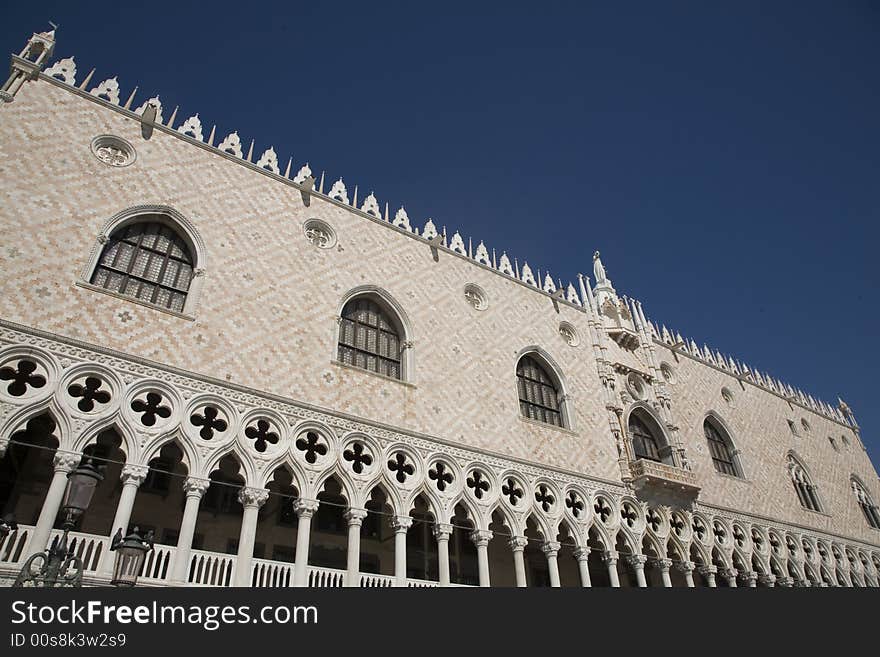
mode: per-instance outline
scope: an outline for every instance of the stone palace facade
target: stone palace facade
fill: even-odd
[[[78,73],[74,58],[54,59],[55,33],[36,33],[12,60],[10,76],[0,92],[0,511],[19,523],[0,543],[0,581],[9,584],[27,558],[56,538],[66,476],[85,455],[104,464],[105,476],[72,536],[89,584],[107,584],[113,566],[108,541],[117,529],[136,525],[156,538],[138,583],[156,586],[877,586],[880,567],[880,485],[851,410],[841,401],[833,406],[649,319],[640,302],[617,293],[597,251],[590,275],[566,284],[511,257],[410,218],[337,179],[334,183],[233,134],[222,133],[116,82]]]

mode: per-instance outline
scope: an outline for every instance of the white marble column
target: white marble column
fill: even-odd
[[[616,551],[606,551],[603,555],[603,561],[605,562],[610,581],[611,587],[620,587],[619,576],[617,570],[617,563],[619,555]]]
[[[439,576],[439,585],[442,587],[448,587],[450,583],[449,544],[449,540],[453,530],[453,525],[446,523],[437,523],[433,529],[434,536],[437,542],[438,554]]]
[[[672,560],[670,559],[661,558],[656,560],[656,564],[659,570],[660,570],[663,586],[667,588],[672,588],[672,583],[670,573],[670,569],[672,565]]]
[[[54,470],[53,477],[50,483],[34,530],[29,545],[29,552],[32,554],[40,552],[46,549],[50,534],[63,501],[67,483],[67,475],[77,467],[81,459],[82,454],[75,454],[56,452],[53,461]]]
[[[413,522],[412,516],[395,516],[392,520],[392,528],[395,533],[395,587],[407,587],[407,568],[406,543],[407,533]]]
[[[197,519],[200,501],[210,484],[209,480],[188,477],[184,482],[183,487],[185,498],[185,505],[178,535],[178,539],[170,571],[169,583],[175,586],[181,586],[186,584],[188,580],[191,550]]]
[[[121,470],[120,479],[122,483],[122,489],[113,521],[110,530],[110,537],[111,541],[117,530],[121,528],[123,536],[127,535],[131,515],[135,501],[138,488],[146,478],[149,468],[143,465],[127,464]],[[99,572],[108,576],[113,573],[115,561],[110,552],[106,550],[103,554]]]
[[[703,575],[706,580],[709,587],[716,587],[715,575],[717,571],[717,567],[713,565],[704,566],[699,566],[699,572]]]
[[[360,543],[362,522],[367,516],[367,510],[362,508],[355,508],[351,507],[343,514],[348,524],[347,561],[347,569],[345,581],[345,587],[360,587],[360,582],[359,564],[360,560]]]
[[[728,569],[724,572],[724,576],[726,577],[729,587],[733,588],[737,588],[737,584],[738,570],[730,568],[732,569]]]
[[[678,567],[682,572],[684,576],[686,581],[687,587],[691,588],[695,588],[695,583],[693,577],[693,573],[695,566],[694,562],[689,561],[679,562]]]
[[[757,580],[758,576],[757,572],[753,571],[746,572],[747,583],[748,581],[748,587],[753,588],[757,587]]]
[[[635,572],[637,583],[639,587],[646,587],[647,585],[644,570],[644,566],[647,561],[647,557],[643,555],[630,555],[627,559],[628,563],[631,565]]]
[[[523,551],[529,540],[523,536],[514,536],[509,539],[509,545],[513,554],[516,583],[516,587],[527,587],[527,583]]]
[[[297,499],[294,504],[294,509],[298,517],[297,539],[295,554],[293,587],[308,587],[308,562],[311,520],[319,505],[317,500]]]
[[[470,538],[477,548],[479,579],[479,587],[490,587],[490,576],[488,554],[488,544],[493,536],[493,532],[488,530],[475,530],[470,533]]]
[[[240,531],[237,556],[234,573],[234,585],[238,587],[247,587],[252,585],[252,564],[255,538],[258,521],[259,508],[268,500],[269,491],[265,489],[244,487],[239,490],[238,499],[244,508]]]
[[[591,582],[589,570],[589,561],[590,547],[580,547],[574,550],[574,555],[577,560],[582,587],[591,587]]]
[[[556,541],[545,541],[542,545],[542,550],[546,556],[548,567],[551,587],[560,588],[560,580],[557,557],[561,544]]]

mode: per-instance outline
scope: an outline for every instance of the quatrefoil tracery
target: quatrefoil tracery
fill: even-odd
[[[629,503],[624,503],[621,507],[621,517],[628,527],[634,527],[638,518],[635,508]]]
[[[190,417],[190,421],[195,427],[200,427],[199,436],[204,440],[212,440],[216,432],[222,433],[228,428],[228,424],[220,415],[220,410],[213,406],[206,406],[202,413],[195,413]]]
[[[654,509],[648,509],[646,512],[646,523],[651,527],[652,531],[656,533],[663,524],[662,518],[658,512]]]
[[[415,474],[415,469],[413,465],[407,462],[407,455],[403,452],[397,452],[392,459],[388,461],[387,465],[389,470],[396,473],[395,477],[398,482],[402,484],[406,481],[407,477]]]
[[[436,482],[436,487],[440,492],[444,492],[447,486],[452,484],[454,480],[454,476],[444,462],[438,461],[428,472],[428,478]]]
[[[607,524],[613,512],[612,508],[605,498],[601,497],[597,497],[594,506],[594,510],[596,514],[600,519],[603,524]]]
[[[328,447],[322,440],[321,436],[315,432],[308,431],[305,436],[298,439],[295,444],[296,448],[305,453],[305,460],[310,464],[315,464],[319,456],[325,456],[328,452]]]
[[[46,385],[47,380],[44,376],[35,373],[37,369],[37,364],[33,361],[24,359],[18,362],[17,367],[7,366],[0,369],[0,380],[7,381],[11,381],[7,387],[7,393],[13,396],[23,396],[27,391],[28,387],[37,388],[41,388]]]
[[[68,393],[71,397],[80,398],[77,404],[77,408],[81,411],[86,412],[90,412],[94,410],[96,404],[107,404],[111,399],[111,394],[105,390],[101,390],[104,382],[98,377],[90,376],[85,379],[84,385],[76,383],[72,384],[68,387]]]
[[[502,486],[502,493],[508,500],[511,506],[516,506],[519,499],[522,499],[524,495],[523,489],[519,486],[517,484],[516,480],[512,478],[508,478]]]
[[[670,526],[677,536],[682,536],[685,530],[686,525],[682,517],[676,513],[672,513],[670,520]]]
[[[585,507],[578,494],[574,490],[570,490],[565,499],[565,504],[575,518],[579,518],[583,512]]]
[[[344,459],[352,464],[352,470],[357,474],[361,474],[365,468],[371,465],[373,461],[371,454],[367,451],[363,444],[359,442],[355,442],[350,449],[344,450],[343,455]]]
[[[170,407],[162,404],[163,396],[157,392],[149,392],[146,396],[145,401],[140,399],[134,399],[131,403],[131,409],[137,413],[141,414],[140,422],[148,427],[155,425],[157,418],[167,419],[171,415],[171,411]]]
[[[472,489],[474,496],[478,499],[482,499],[483,495],[490,490],[490,485],[485,476],[480,470],[474,470],[466,480],[468,488]]]
[[[694,534],[702,541],[706,533],[706,528],[704,522],[699,518],[695,517],[692,522],[692,529]]]
[[[546,485],[541,484],[535,492],[535,499],[544,511],[548,513],[555,503],[555,498]]]
[[[278,443],[280,439],[279,435],[275,431],[271,431],[272,427],[269,421],[261,418],[256,421],[256,423],[252,424],[245,429],[245,436],[254,442],[254,448],[260,453],[265,452],[269,445],[274,445]]]

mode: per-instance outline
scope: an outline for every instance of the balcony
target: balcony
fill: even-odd
[[[632,477],[632,485],[636,490],[656,496],[674,497],[680,504],[683,497],[691,501],[695,500],[699,494],[700,488],[695,474],[689,470],[659,462],[643,459],[639,459],[630,462],[630,470]]]
[[[211,552],[191,549],[187,587],[224,587],[233,585],[237,555]],[[107,586],[110,578],[101,572],[104,559],[114,559],[115,555],[109,552],[110,538],[77,532],[70,532],[68,538],[75,553],[83,561],[83,586]],[[8,586],[12,584],[25,560],[33,553],[28,543],[35,527],[20,525],[18,530],[9,534],[0,544],[0,586]],[[147,554],[137,586],[166,586],[176,547],[156,544],[153,551]],[[254,558],[251,565],[251,581],[253,587],[292,587],[294,564]],[[308,587],[331,588],[345,586],[345,571],[309,565],[308,570]],[[360,587],[394,587],[394,576],[365,573],[360,573]],[[407,587],[437,587],[439,582],[408,578]],[[59,529],[51,533],[50,542],[62,533]]]

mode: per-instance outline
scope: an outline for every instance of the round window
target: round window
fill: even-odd
[[[90,146],[93,154],[97,159],[109,166],[116,167],[124,167],[133,163],[136,158],[136,153],[134,147],[127,141],[119,137],[111,135],[101,135],[93,139]]]

